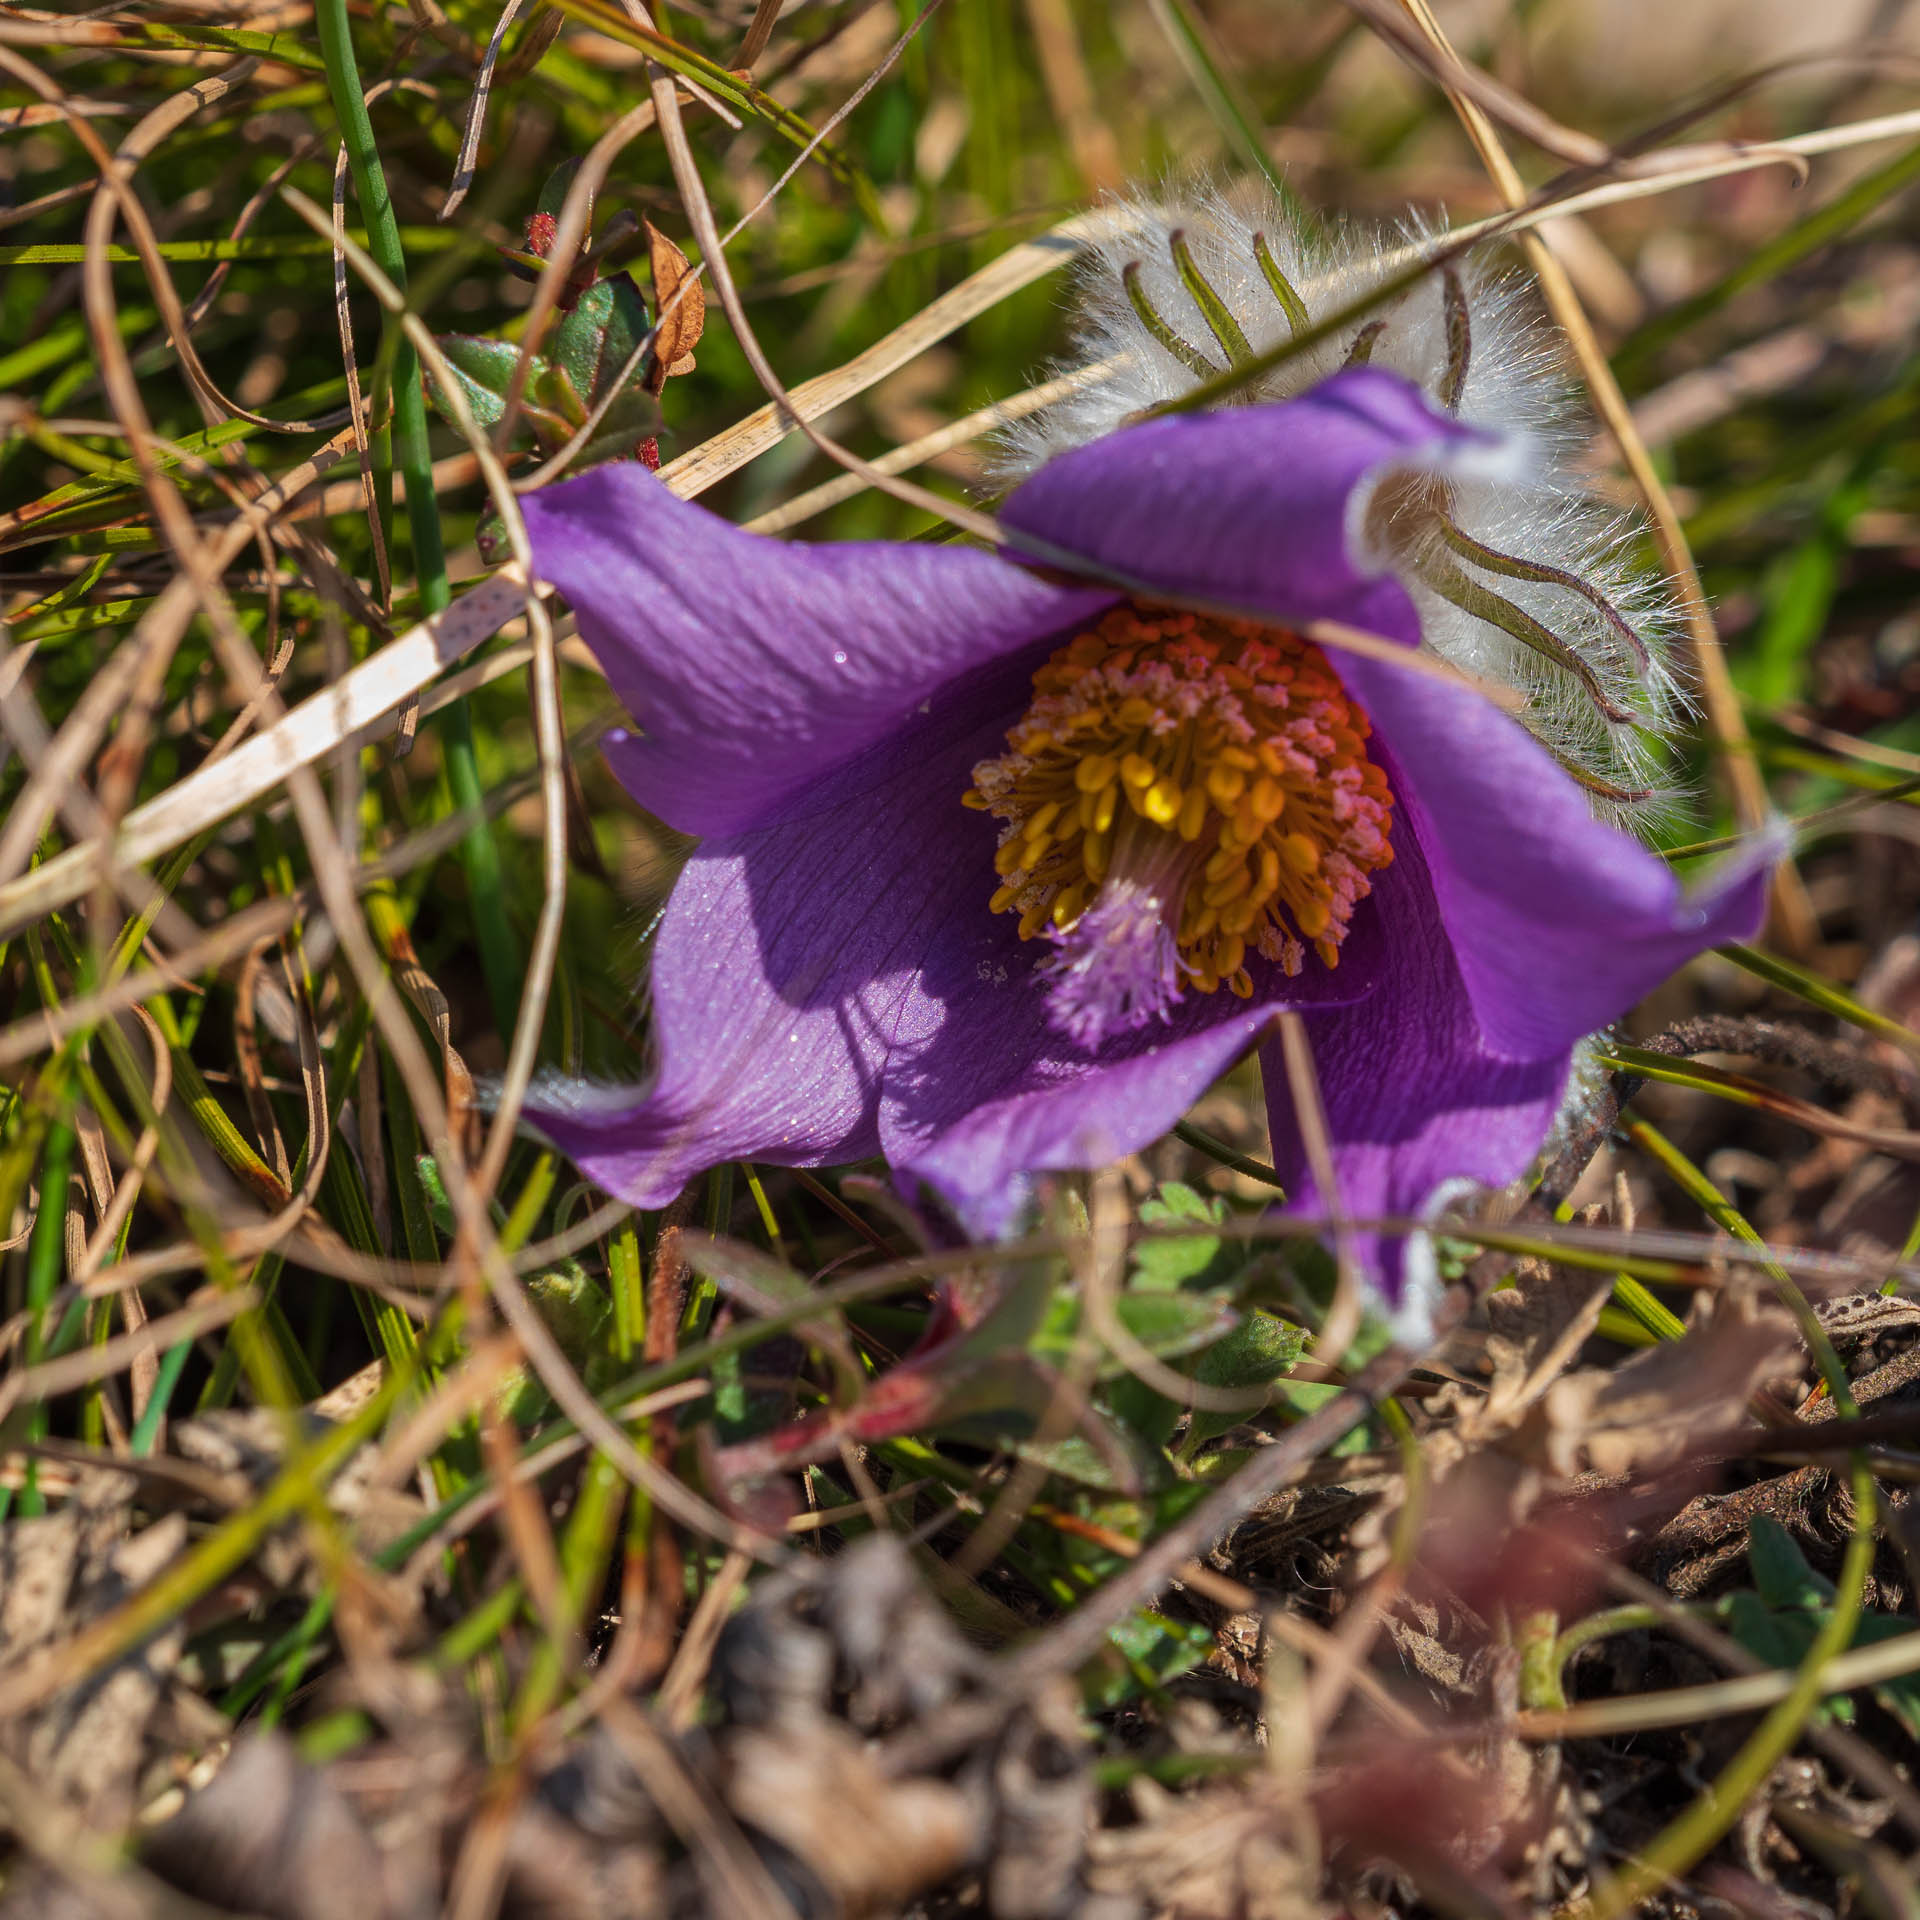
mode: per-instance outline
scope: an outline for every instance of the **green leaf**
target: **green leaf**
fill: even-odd
[[[1237,1316],[1218,1296],[1144,1291],[1122,1294],[1115,1302],[1115,1315],[1123,1329],[1156,1359],[1171,1360],[1213,1345],[1233,1329]],[[1032,1342],[1032,1352],[1053,1364],[1064,1365],[1071,1353],[1080,1324],[1080,1303],[1063,1293],[1050,1301],[1047,1316]],[[1102,1357],[1101,1378],[1114,1378],[1127,1372],[1125,1360],[1109,1352]]]
[[[1920,1674],[1908,1673],[1876,1684],[1871,1690],[1878,1704],[1897,1719],[1911,1738],[1920,1740]],[[1906,1619],[1871,1612],[1862,1617],[1854,1637],[1854,1646],[1877,1644],[1902,1637],[1914,1630]]]
[[[578,1265],[569,1261],[565,1266],[531,1275],[525,1282],[526,1291],[564,1354],[576,1368],[582,1368],[599,1349],[611,1316],[611,1302],[603,1289]]]
[[[623,273],[598,281],[584,291],[553,332],[550,358],[566,373],[575,391],[591,406],[605,396],[651,327],[646,304],[630,277]],[[635,366],[633,378],[638,380],[645,363]]]
[[[1345,1390],[1338,1383],[1283,1380],[1275,1384],[1274,1404],[1291,1412],[1295,1418],[1302,1418],[1319,1410]],[[1372,1423],[1363,1420],[1347,1431],[1342,1438],[1323,1451],[1323,1457],[1341,1457],[1367,1453],[1374,1444]]]
[[[436,337],[451,371],[458,383],[461,395],[481,428],[496,426],[506,411],[504,398],[520,356],[519,346],[511,342],[482,336],[450,334]],[[454,418],[436,380],[428,376],[435,407],[450,421]]]
[[[1132,1286],[1143,1289],[1167,1290],[1188,1285],[1208,1284],[1227,1276],[1210,1271],[1221,1261],[1222,1244],[1218,1236],[1192,1231],[1178,1238],[1144,1239],[1133,1248]],[[1205,1196],[1181,1182],[1165,1182],[1154,1197],[1141,1203],[1138,1215],[1143,1226],[1176,1232],[1223,1223],[1230,1216],[1225,1201],[1217,1196]]]
[[[593,1384],[594,1362],[599,1359],[612,1315],[611,1302],[600,1286],[572,1261],[562,1267],[530,1276],[525,1283],[528,1296],[569,1363]],[[496,1391],[496,1403],[506,1418],[522,1429],[535,1426],[551,1412],[553,1403],[546,1387],[530,1366],[522,1365],[507,1371]]]
[[[639,442],[655,430],[659,417],[657,405],[649,394],[635,390],[616,401],[603,418],[602,428],[585,443],[575,459],[575,469],[581,471],[613,459],[632,459]]]
[[[1156,1612],[1143,1609],[1110,1630],[1107,1648],[1080,1674],[1083,1701],[1089,1712],[1106,1712],[1159,1687],[1203,1663],[1212,1647],[1212,1630],[1194,1623],[1178,1622]]]
[[[565,161],[548,175],[537,198],[536,212],[547,215],[557,220],[562,212],[568,193],[583,162],[581,156],[575,156]],[[591,229],[593,201],[589,196],[586,209],[587,225]]]
[[[1751,1521],[1747,1555],[1760,1598],[1774,1611],[1819,1611],[1832,1603],[1835,1587],[1813,1569],[1791,1534],[1776,1520],[1763,1514]]]
[[[1830,1613],[1835,1587],[1810,1566],[1796,1541],[1778,1522],[1761,1515],[1749,1525],[1748,1559],[1758,1589],[1734,1592],[1723,1601],[1730,1634],[1743,1648],[1772,1667],[1785,1670],[1802,1664]],[[1920,1675],[1910,1674],[1875,1684],[1870,1690],[1880,1706],[1899,1720],[1911,1736],[1920,1739]],[[1861,1616],[1850,1644],[1856,1648],[1904,1637],[1916,1630],[1904,1617],[1868,1612]],[[1835,1694],[1821,1702],[1821,1713],[1850,1723],[1854,1704],[1845,1694]]]
[[[1059,1477],[1100,1492],[1132,1496],[1159,1492],[1173,1481],[1164,1452],[1149,1446],[1097,1410],[1089,1409],[1088,1423],[1098,1430],[1099,1442],[1083,1431],[1050,1443],[1027,1437],[1012,1442],[1008,1449],[1018,1457],[1042,1466]]]
[[[1804,1620],[1788,1620],[1768,1607],[1760,1595],[1748,1589],[1728,1595],[1725,1603],[1729,1633],[1746,1651],[1773,1668],[1786,1669],[1796,1665],[1816,1630]]]
[[[1219,1342],[1205,1352],[1193,1370],[1196,1380],[1204,1385],[1233,1390],[1250,1390],[1272,1384],[1290,1371],[1304,1349],[1305,1335],[1301,1329],[1262,1311],[1251,1311]],[[1185,1455],[1240,1423],[1246,1414],[1195,1408],[1182,1450]]]
[[[421,1152],[416,1161],[416,1172],[433,1221],[443,1235],[452,1237],[456,1230],[452,1207],[434,1157],[429,1153]]]

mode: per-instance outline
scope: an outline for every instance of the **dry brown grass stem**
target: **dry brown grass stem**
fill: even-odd
[[[1034,1432],[1032,1449],[1016,1459],[991,1503],[948,1564],[970,1582],[989,1568],[1014,1536],[1050,1475],[1045,1455],[1079,1429],[1091,1445],[1113,1444],[1092,1414],[1088,1395],[1097,1377],[1102,1343],[1096,1318],[1101,1302],[1116,1293],[1126,1259],[1127,1219],[1123,1179],[1111,1167],[1093,1176],[1088,1232],[1072,1235],[1065,1248],[1076,1275],[1083,1312],[1066,1359],[1053,1367],[1050,1398]]]
[[[342,950],[407,1089],[446,1185],[461,1232],[448,1268],[456,1273],[473,1261],[536,1374],[568,1416],[665,1510],[690,1526],[764,1554],[778,1551],[777,1544],[737,1526],[640,1452],[591,1399],[502,1252],[487,1215],[485,1194],[469,1176],[439,1083],[389,977],[361,912],[349,856],[339,842],[327,802],[309,762],[286,768],[285,779],[320,894],[335,927]],[[150,431],[116,330],[103,250],[95,246],[88,258],[89,315],[105,379],[163,527],[195,588],[227,673],[244,689],[258,683],[261,672],[177,493],[149,453]],[[324,214],[285,189],[291,203],[302,203],[322,232],[330,232]],[[529,603],[523,573],[514,587],[520,610]],[[555,748],[558,735],[549,730],[542,742],[543,757]],[[504,491],[504,475],[496,467],[492,476]],[[468,433],[478,455],[477,432]],[[279,719],[277,699],[268,710]]]
[[[797,406],[768,359],[735,284],[715,218],[687,138],[670,77],[656,74],[652,86],[656,116],[681,195],[701,249],[703,262],[742,351],[777,415],[805,435],[820,452],[881,490],[997,547],[1004,539],[996,521],[899,478],[879,473],[871,464],[827,436]]]
[[[782,11],[783,0],[757,0],[754,14],[731,63],[736,71],[751,71],[765,51]]]
[[[417,1547],[399,1576],[403,1585],[417,1586],[435,1578],[446,1549],[500,1511],[501,1490],[497,1480],[449,1515],[443,1524]],[[619,1417],[630,1422],[651,1417],[700,1400],[712,1393],[712,1382],[701,1376],[674,1384],[619,1408]],[[516,1461],[513,1476],[524,1481],[533,1481],[588,1450],[590,1442],[578,1432],[558,1436]],[[446,1417],[453,1401],[441,1402],[438,1417]]]
[[[1564,267],[1542,236],[1527,230],[1520,243],[1550,311],[1567,338],[1592,401],[1620,453],[1649,516],[1664,567],[1680,595],[1710,733],[1718,749],[1740,823],[1748,831],[1758,830],[1769,816],[1770,805],[1714,622],[1677,510],[1634,423],[1629,406]],[[1444,84],[1464,128],[1506,204],[1517,211],[1528,203],[1526,187],[1485,111],[1481,92],[1469,81],[1476,72],[1459,61],[1426,0],[1399,0],[1445,71]],[[1818,927],[1801,881],[1789,863],[1782,863],[1775,876],[1774,899],[1778,929],[1789,950],[1805,954],[1817,943]],[[1377,25],[1392,19],[1391,0],[1348,0]]]
[[[691,1775],[684,1760],[645,1712],[622,1696],[607,1700],[600,1718],[640,1780],[652,1804],[701,1865],[702,1879],[710,1883],[714,1911],[727,1913],[731,1920],[792,1920],[793,1908],[711,1789]]]
[[[1363,1305],[1361,1265],[1355,1248],[1352,1224],[1342,1203],[1322,1092],[1304,1016],[1288,1009],[1276,1015],[1273,1025],[1279,1039],[1287,1086],[1307,1165],[1321,1204],[1332,1223],[1338,1270],[1337,1289],[1312,1350],[1312,1358],[1331,1368],[1338,1368],[1360,1325]]]
[[[721,1632],[752,1566],[751,1559],[735,1550],[727,1554],[699,1598],[656,1696],[655,1711],[674,1733],[686,1733],[695,1723],[710,1664]]]
[[[873,470],[892,476],[936,459],[942,453],[980,438],[1075,393],[1106,382],[1126,364],[1128,356],[1122,355],[1071,371],[978,410],[873,459]],[[783,532],[866,490],[868,484],[861,475],[848,472],[826,481],[744,523],[744,531],[768,535]]]
[[[1054,113],[1087,191],[1095,196],[1119,191],[1124,184],[1125,172],[1115,135],[1102,111],[1084,57],[1079,34],[1068,0],[1026,0],[1026,10],[1042,77]]]
[[[1437,247],[1451,247],[1480,236],[1515,236],[1552,221],[1681,189],[1761,168],[1920,133],[1920,111],[1876,117],[1765,143],[1731,143],[1684,158],[1678,149],[1648,158],[1647,167],[1659,160],[1658,169],[1570,194],[1549,189],[1531,198],[1524,209],[1462,224],[1388,257],[1392,265]],[[989,405],[878,456],[871,464],[887,473],[905,472],[1026,416],[1083,387],[1101,384],[1122,369],[1123,358],[1088,365]],[[793,497],[745,524],[747,531],[781,533],[865,490],[857,475],[842,474]],[[683,457],[689,461],[706,452],[704,446]]]
[[[324,214],[295,189],[287,186],[281,196],[315,231],[329,236],[386,309],[398,319],[444,399],[479,466],[495,510],[500,514],[521,586],[521,610],[527,619],[531,649],[530,686],[542,807],[543,893],[517,1019],[491,1125],[476,1177],[481,1194],[491,1194],[504,1168],[520,1109],[533,1072],[558,952],[567,888],[564,741],[553,625],[541,594],[528,585],[534,570],[524,522],[499,454],[476,421],[436,339],[366,252],[329,225]]]
[[[1469,107],[1490,133],[1489,115],[1571,166],[1595,170],[1609,167],[1614,157],[1605,143],[1555,120],[1489,74],[1462,61],[1446,41],[1424,8],[1405,0],[1406,8],[1426,35],[1423,44],[1394,10],[1393,0],[1343,0],[1357,14],[1411,66],[1440,85],[1460,107]]]
[[[1034,239],[1007,250],[837,369],[797,385],[787,393],[784,407],[772,402],[662,468],[660,477],[682,498],[694,497],[794,432],[792,415],[811,421],[843,405],[1006,298],[1076,258],[1085,247],[1131,223],[1120,210],[1104,209],[1072,216]]]
[[[0,1420],[16,1406],[54,1397],[126,1369],[145,1356],[211,1332],[260,1304],[260,1297],[251,1287],[206,1292],[181,1309],[95,1346],[89,1345],[54,1360],[10,1372],[0,1383]]]
[[[442,222],[452,218],[471,190],[494,71],[505,37],[527,0],[506,0],[491,34],[469,100],[452,182],[437,215]]]

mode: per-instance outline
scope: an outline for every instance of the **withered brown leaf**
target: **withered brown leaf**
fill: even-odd
[[[704,331],[706,312],[704,289],[686,254],[648,220],[644,224],[650,251],[650,265],[659,330],[653,366],[647,380],[651,390],[659,393],[667,377],[687,374],[695,367],[694,351]]]
[[[1584,1469],[1610,1476],[1655,1471],[1702,1450],[1746,1422],[1748,1401],[1761,1386],[1794,1373],[1801,1353],[1795,1323],[1784,1310],[1744,1290],[1719,1296],[1709,1317],[1677,1342],[1657,1346],[1612,1369],[1581,1369],[1554,1381],[1520,1438],[1551,1472],[1566,1477]]]

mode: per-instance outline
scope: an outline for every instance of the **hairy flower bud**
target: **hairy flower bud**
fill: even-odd
[[[1500,434],[1521,453],[1504,472],[1384,480],[1364,502],[1358,541],[1403,582],[1418,609],[1424,643],[1462,670],[1520,693],[1523,722],[1585,788],[1603,817],[1643,827],[1668,798],[1666,741],[1688,706],[1670,651],[1676,622],[1667,586],[1633,561],[1637,523],[1591,495],[1571,466],[1580,438],[1550,333],[1530,311],[1524,281],[1469,257],[1444,261],[1414,284],[1244,383],[1237,403],[1280,402],[1306,392],[1345,366],[1366,363],[1403,375],[1462,422]],[[1439,243],[1415,222],[1393,232],[1348,222],[1309,232],[1265,188],[1231,195],[1212,190],[1133,202],[1079,271],[1075,336],[1079,388],[1006,433],[1001,464],[1006,479],[1022,478],[1064,450],[1097,439],[1363,301]]]

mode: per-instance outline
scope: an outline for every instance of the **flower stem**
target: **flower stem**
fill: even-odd
[[[1274,1169],[1239,1151],[1188,1121],[1175,1123],[1173,1132],[1182,1141],[1218,1163],[1263,1185],[1281,1189],[1282,1183]]]
[[[383,318],[392,370],[392,423],[372,435],[372,454],[382,522],[391,527],[394,468],[405,478],[406,503],[421,613],[427,617],[447,607],[451,598],[434,488],[425,404],[416,353],[393,315]],[[511,1033],[518,1009],[520,968],[517,942],[508,919],[498,850],[482,812],[483,796],[468,705],[463,697],[446,706],[436,718],[451,804],[474,819],[460,844],[489,1000],[500,1033]],[[316,0],[315,17],[328,85],[375,263],[398,289],[407,285],[405,257],[354,54],[345,0]]]

